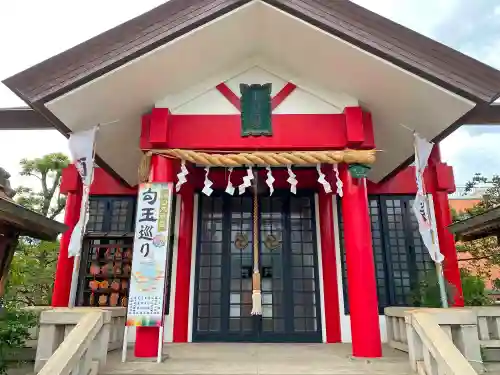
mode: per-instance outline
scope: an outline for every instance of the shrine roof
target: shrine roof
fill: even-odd
[[[448,228],[456,237],[460,241],[470,241],[491,236],[500,236],[500,206],[498,206],[478,215],[460,221],[452,224]]]
[[[21,235],[28,236],[38,239],[52,241],[56,239],[59,234],[67,230],[67,226],[28,209],[16,203],[11,197],[15,195],[15,191],[11,188],[9,180],[10,174],[0,167],[0,223],[8,227],[12,228]]]
[[[52,123],[47,120],[43,115],[29,107],[12,107],[10,108],[0,108],[0,130],[15,130],[22,129],[20,130],[33,129],[51,129],[54,127]]]
[[[399,141],[400,131],[394,128],[401,121],[429,123],[433,118],[439,126],[423,125],[423,135],[437,142],[463,123],[473,123],[477,118],[495,122],[500,121],[500,110],[489,105],[500,96],[500,71],[348,1],[308,0],[171,0],[156,8],[7,79],[2,82],[42,116],[43,123],[50,123],[66,136],[73,131],[92,126],[91,122],[120,120],[131,135],[121,144],[131,152],[111,155],[109,144],[116,141],[116,135],[104,134],[102,141],[98,140],[96,162],[120,180],[134,185],[140,149],[127,139],[137,136],[137,121],[160,94],[159,84],[168,85],[169,90],[179,90],[207,75],[218,73],[215,68],[238,61],[257,50],[272,60],[279,56],[277,49],[283,39],[277,37],[278,23],[287,31],[296,47],[285,60],[300,74],[308,74],[317,81],[325,81],[320,75],[328,75],[334,64],[324,64],[313,70],[298,38],[306,32],[303,25],[314,28],[319,50],[330,50],[328,57],[347,52],[360,59],[350,70],[362,69],[369,64],[377,65],[370,77],[385,77],[377,73],[384,68],[391,82],[383,82],[378,89],[386,89],[387,97],[398,96],[391,110],[388,103],[381,109],[380,94],[366,78],[350,87],[344,81],[339,85],[348,92],[351,88],[361,102],[367,103],[368,109],[377,108],[377,122],[391,125],[394,139],[383,141],[390,129],[381,130],[377,137],[385,151],[392,151],[380,156],[384,166],[374,173],[375,180],[380,180],[412,161],[412,151],[407,151],[408,145]],[[105,80],[114,94],[112,98],[101,88],[102,100],[111,101],[108,109],[90,102],[87,98],[99,99],[89,87]],[[130,65],[139,61],[154,74],[162,62],[167,77],[145,79]],[[328,83],[333,87],[349,68],[349,64],[340,64]],[[118,88],[136,80],[142,78],[141,86],[127,93]],[[193,49],[194,43],[200,47],[205,56],[202,63]],[[418,115],[417,107],[429,108],[434,103],[427,117]],[[408,109],[410,103],[415,103],[415,98],[427,98],[412,109]],[[158,54],[157,63],[145,62],[152,54]],[[32,120],[28,111],[24,110],[17,113]],[[268,22],[262,27],[253,27],[257,21]],[[408,81],[403,82],[399,77],[404,70]],[[160,49],[167,45],[170,49],[170,55]],[[0,111],[0,129],[3,116],[12,116]],[[381,60],[389,64],[391,68],[382,67]],[[193,36],[199,29],[206,34]],[[223,26],[209,28],[219,21]],[[227,39],[234,43],[229,49]],[[439,108],[445,95],[447,101]],[[342,43],[350,45],[349,52]],[[402,88],[408,92],[398,95]],[[271,39],[267,32],[276,34]],[[122,75],[114,74],[122,69]]]
[[[444,88],[475,101],[491,103],[500,95],[500,72],[483,63],[368,10],[350,1],[304,0],[262,0],[262,1],[393,63]],[[24,100],[35,103],[46,102],[126,63],[164,44],[179,38],[191,31],[239,7],[251,2],[251,0],[170,0],[162,5],[7,79],[3,81],[6,85]]]

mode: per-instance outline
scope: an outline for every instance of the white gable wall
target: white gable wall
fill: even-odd
[[[169,108],[173,114],[216,115],[239,114],[238,110],[216,89],[217,83],[224,82],[235,95],[240,96],[240,84],[272,84],[272,98],[281,91],[290,80],[278,76],[259,66],[254,65],[238,73],[225,81],[218,81],[213,78],[206,82],[211,86],[203,88],[203,83],[198,87],[194,87],[176,95],[171,95],[156,102],[154,107],[161,108]],[[342,113],[346,103],[331,104],[331,100],[325,100],[318,94],[299,86],[277,107],[273,113],[278,114],[329,114]],[[233,72],[227,72],[229,76]]]

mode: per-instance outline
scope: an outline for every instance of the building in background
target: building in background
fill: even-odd
[[[465,187],[457,187],[455,192],[449,195],[449,201],[450,207],[455,214],[459,214],[464,212],[467,210],[472,208],[481,202],[483,196],[486,192],[488,188],[487,186],[479,186],[472,189],[472,191],[467,193],[465,191]],[[496,266],[494,267],[490,267],[490,277],[484,281],[487,289],[494,295],[496,299],[500,299],[499,293],[494,284],[496,279],[500,279],[500,266]],[[473,256],[469,253],[465,252],[458,252],[457,254],[460,267],[466,268],[474,272],[475,267],[471,267],[471,261],[467,261]],[[477,238],[486,238],[484,236]],[[484,267],[488,267],[485,263]]]

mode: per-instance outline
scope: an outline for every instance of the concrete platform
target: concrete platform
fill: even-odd
[[[209,375],[252,375],[256,374],[265,375],[338,375],[346,374],[359,375],[402,375],[411,374],[407,354],[385,347],[384,352],[384,357],[379,359],[355,359],[351,357],[351,346],[346,344],[288,344],[206,343],[191,343],[187,344],[166,344],[164,350],[165,357],[162,363],[158,364],[153,360],[135,359],[130,350],[127,363],[121,363],[121,353],[117,351],[109,354],[106,368],[100,373],[107,375]]]

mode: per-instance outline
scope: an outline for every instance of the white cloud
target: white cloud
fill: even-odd
[[[159,0],[128,1],[125,7],[123,1],[115,0],[100,1],[96,0],[89,0],[79,3],[61,0],[18,0],[14,1],[0,1],[0,45],[2,49],[0,68],[0,81],[10,76],[69,48],[157,6],[165,1]],[[62,152],[69,155],[66,138],[54,130],[0,131],[0,165],[10,173],[13,186],[25,185],[33,187],[38,186],[31,178],[19,176],[19,161],[23,158],[36,158],[52,152]],[[26,104],[0,83],[0,107],[24,106]]]
[[[491,176],[494,174],[500,174],[499,162],[500,158],[500,134],[483,133],[473,134],[469,133],[465,127],[461,127],[441,143],[441,153],[443,161],[454,167],[456,185],[460,186],[471,180],[473,176],[476,172],[481,173],[486,176]]]
[[[33,159],[51,153],[61,152],[69,156],[69,152],[66,138],[55,130],[34,130],[30,131],[0,131],[0,165],[12,175],[10,179],[12,187],[17,187],[21,185],[39,189],[39,184],[37,180],[31,177],[23,177],[18,174],[20,170],[19,165],[20,161],[24,158]]]

